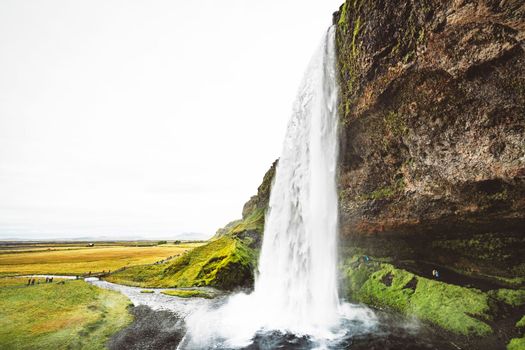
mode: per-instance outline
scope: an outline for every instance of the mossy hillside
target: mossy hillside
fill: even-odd
[[[107,280],[112,282],[144,287],[183,287],[208,286],[228,290],[241,286],[250,286],[253,282],[253,270],[255,269],[256,257],[255,251],[249,248],[245,242],[241,240],[228,235],[201,246],[165,264],[132,267],[108,276]]]
[[[249,245],[255,241],[260,241],[264,230],[266,208],[255,208],[242,219],[233,221],[227,224],[225,227],[218,230],[211,240],[215,240],[225,236],[234,236],[242,239],[249,238],[245,243]]]
[[[243,239],[247,237],[251,237],[249,244],[252,248],[259,248],[261,242],[264,229],[265,213],[267,209],[272,185],[278,161],[277,159],[265,174],[262,182],[258,189],[257,194],[253,196],[244,204],[242,214],[242,219],[232,221],[222,228],[218,229],[216,233],[211,239],[214,240],[226,235],[234,235]]]
[[[252,287],[254,279],[254,272],[264,229],[265,215],[267,208],[272,184],[277,164],[276,160],[265,175],[256,195],[251,198],[244,206],[241,220],[232,221],[223,228],[218,230],[216,234],[209,242],[186,253],[164,264],[146,265],[127,268],[108,276],[107,280],[112,282],[141,287],[182,287],[208,286],[225,290],[230,290],[240,287]]]
[[[169,280],[177,281],[172,285],[176,287],[203,286],[210,286],[222,289],[231,289],[241,285],[250,285],[253,281],[253,272],[256,260],[255,253],[241,240],[227,236],[201,247],[187,254],[168,266],[164,272],[164,274],[169,276]]]
[[[487,294],[475,289],[461,287],[421,277],[388,264],[371,263],[367,264],[362,263],[357,266],[353,265],[348,265],[345,271],[347,294],[350,299],[378,307],[389,308],[410,316],[415,316],[422,320],[430,322],[455,333],[465,335],[476,335],[481,336],[490,334],[492,330],[488,324],[481,320],[491,320],[489,298]]]
[[[262,234],[264,230],[265,216],[265,212],[266,208],[257,208],[250,213],[245,219],[241,220],[236,224],[232,226],[228,233],[234,235],[239,234],[245,231],[257,231]]]
[[[218,229],[216,232],[216,234],[209,240],[214,240],[220,238],[225,235],[229,233],[232,229],[243,221],[242,219],[237,219],[239,220],[234,220],[230,222],[223,227]]]
[[[242,241],[245,245],[254,251],[256,258],[257,258],[262,243],[262,239],[264,230],[265,220],[266,208],[258,208],[253,211],[237,224],[232,227],[227,234],[227,235]]]
[[[208,299],[213,297],[211,294],[201,290],[191,289],[180,289],[178,290],[165,290],[161,292],[161,293],[165,295],[178,297],[183,298],[194,298],[192,297],[208,298]]]
[[[242,218],[245,219],[250,215],[257,209],[261,209],[266,210],[268,206],[271,190],[278,162],[276,159],[272,164],[268,171],[264,175],[261,185],[258,187],[256,195],[251,197],[249,201],[244,204],[242,214]]]
[[[127,298],[119,293],[98,288],[79,280],[60,283],[42,284],[30,286],[7,284],[0,283],[0,348],[5,349],[106,349],[105,345],[110,336],[127,326],[133,320],[127,308],[132,304]]]

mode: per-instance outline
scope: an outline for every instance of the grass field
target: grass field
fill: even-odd
[[[13,246],[10,252],[3,251],[0,255],[0,275],[37,274],[56,274],[71,275],[100,272],[109,270],[114,271],[120,268],[138,265],[151,264],[171,256],[176,256],[203,244],[201,243],[190,243],[158,245],[130,246],[115,244],[108,246],[99,246],[91,247],[81,246],[76,243],[76,245],[51,245],[26,247],[26,251],[21,251]]]
[[[49,251],[77,249],[85,249],[90,242],[75,241],[71,242],[57,242],[53,241],[31,242],[26,242],[0,241],[0,254],[18,252],[27,252],[48,250]],[[94,243],[96,247],[150,247],[159,245],[159,241],[97,241]],[[194,244],[194,242],[180,242],[176,245]],[[175,245],[166,243],[162,245]]]
[[[129,300],[121,294],[92,286],[83,281],[70,280],[59,283],[46,284],[42,283],[34,286],[25,286],[26,278],[1,278],[0,283],[0,349],[104,349],[108,338],[131,322],[132,318],[128,311]]]

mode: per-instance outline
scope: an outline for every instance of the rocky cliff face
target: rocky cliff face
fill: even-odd
[[[399,261],[406,259],[447,266],[464,272],[506,278],[510,282],[520,283],[525,271],[525,2],[516,0],[491,0],[467,1],[347,0],[335,14],[341,91],[340,199],[341,231],[344,243],[355,251]]]

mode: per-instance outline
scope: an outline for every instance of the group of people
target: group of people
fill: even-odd
[[[40,281],[36,281],[36,279],[32,278],[29,278],[27,283],[28,287],[30,285],[35,285],[35,281],[38,284],[40,283]],[[46,283],[52,283],[53,281],[53,277],[46,277],[45,282]]]

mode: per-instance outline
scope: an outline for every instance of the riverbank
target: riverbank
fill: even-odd
[[[505,342],[498,341],[497,337],[488,338],[459,335],[413,317],[404,315],[396,311],[389,311],[388,309],[375,308],[369,309],[375,321],[366,326],[360,325],[358,321],[350,322],[346,325],[348,332],[332,345],[331,349],[350,349],[354,350],[377,349],[441,349],[445,350],[468,349],[472,350],[489,348],[494,349],[505,349]],[[161,293],[162,289],[152,289],[153,293],[142,293],[143,289],[136,287],[124,286],[95,279],[91,279],[87,281],[99,287],[121,292],[129,298],[135,306],[132,312],[135,318],[134,322],[128,327],[113,337],[110,343],[114,346],[125,344],[126,348],[135,349],[153,346],[163,349],[169,349],[177,347],[173,342],[170,346],[170,341],[178,343],[185,330],[183,319],[187,316],[203,308],[214,309],[224,304],[228,299],[229,294],[224,294],[214,299],[193,298],[187,299],[167,296]],[[253,339],[253,344],[245,349],[272,349],[276,347],[284,347],[288,349],[306,349],[316,346],[308,338],[275,333],[260,333]],[[159,332],[159,337],[147,337],[152,332]],[[355,310],[367,310],[364,306]],[[143,333],[147,336],[137,336]]]
[[[49,344],[69,344],[65,336],[74,334],[77,339],[74,345],[82,349],[142,349],[146,348],[165,349],[175,349],[186,333],[184,319],[189,315],[204,308],[212,309],[222,306],[228,299],[229,295],[209,288],[200,288],[196,290],[216,295],[215,299],[199,298],[184,298],[163,294],[164,288],[145,290],[141,288],[120,285],[95,278],[83,280],[59,280],[60,276],[54,276],[54,284],[45,284],[45,276],[33,276],[39,283],[34,286],[26,286],[27,278],[2,278],[0,284],[1,307],[2,311],[2,322],[11,323],[0,331],[0,343],[8,348],[27,349]],[[358,350],[373,349],[441,349],[445,350],[468,349],[504,349],[511,338],[520,339],[513,318],[519,318],[520,306],[516,307],[501,301],[498,315],[491,321],[481,320],[498,331],[488,336],[459,335],[393,309],[387,305],[369,309],[374,321],[365,326],[356,319],[346,325],[348,332],[329,348]],[[307,338],[273,332],[257,334],[250,346],[245,349],[283,347],[291,349],[304,349],[316,346]],[[523,300],[501,292],[499,298],[510,303],[519,303]],[[27,332],[15,340],[11,335],[18,332]],[[167,291],[176,291],[188,289],[171,288]],[[86,339],[96,339],[91,343],[86,343]],[[520,349],[518,342],[516,346],[508,349]],[[355,266],[355,271],[359,272],[361,267]],[[68,313],[63,312],[64,308],[70,308]],[[489,300],[497,300],[496,294]],[[359,310],[367,310],[363,305]],[[45,328],[42,334],[37,331]],[[69,326],[63,327],[64,322]]]
[[[140,305],[132,308],[131,313],[134,319],[133,323],[113,336],[109,341],[107,345],[110,350],[119,350],[123,349],[130,350],[157,349],[155,350],[170,350],[175,349],[182,339],[185,332],[183,320],[174,313],[166,310],[158,310],[156,311],[145,305]]]
[[[14,349],[27,349],[63,341],[67,334],[74,334],[77,339],[75,345],[82,349],[142,349],[146,348],[165,349],[174,349],[185,335],[185,318],[198,310],[216,308],[226,303],[230,295],[211,288],[160,288],[146,289],[116,284],[96,278],[82,280],[60,279],[67,276],[31,276],[38,282],[33,286],[26,286],[28,276],[0,278],[1,309],[3,313],[1,322],[10,322],[12,328],[4,327],[10,333],[0,334],[0,343]],[[432,288],[439,292],[440,304],[425,304],[426,312],[440,311],[444,319],[456,319],[469,329],[469,325],[477,322],[490,328],[492,332],[480,334],[469,333],[463,334],[438,326],[421,316],[415,317],[405,309],[400,309],[390,302],[394,300],[408,304],[415,303],[410,293],[397,279],[401,278],[409,282],[416,278],[418,284],[408,287],[417,289],[425,278],[371,259],[367,264],[357,261],[351,266],[353,277],[368,271],[369,275],[364,284],[370,284],[361,293],[353,295],[353,300],[362,301],[372,306],[373,322],[366,326],[350,322],[345,326],[347,331],[329,348],[358,350],[371,349],[420,349],[424,348],[450,350],[463,349],[507,349],[520,349],[521,329],[515,325],[525,313],[525,296],[505,289],[483,291],[470,288],[475,281],[470,279],[458,280],[458,276],[447,276],[447,271],[442,271],[443,282],[437,280]],[[251,346],[245,349],[285,347],[292,349],[310,348],[316,346],[307,338],[273,332],[257,334]],[[465,304],[464,308],[455,304],[449,305],[447,291],[462,287],[466,293],[473,293],[487,304],[486,314],[477,316],[467,310],[474,299],[455,294],[456,302]],[[18,330],[25,330],[29,336],[18,337],[15,345],[12,340],[3,341],[13,332],[12,327],[19,322],[28,324]],[[203,292],[214,298],[173,296],[166,292]],[[381,287],[381,305],[374,301],[374,287]],[[34,332],[42,323],[46,323],[44,335]],[[463,287],[447,283],[450,277],[458,283],[464,283]],[[96,341],[88,345],[85,337],[94,337]],[[45,277],[54,277],[54,283],[45,283]],[[59,328],[65,322],[69,326]],[[115,322],[117,318],[126,322]],[[359,310],[367,310],[363,305]],[[369,277],[375,273],[377,278]],[[436,288],[440,284],[446,287]]]
[[[128,298],[119,293],[98,288],[80,280],[69,280],[54,278],[53,283],[46,283],[46,278],[33,276],[32,280],[36,280],[34,285],[27,285],[28,278],[0,278],[0,348],[21,350],[26,349],[104,349],[110,337],[131,323],[133,318],[128,309],[131,304]]]

